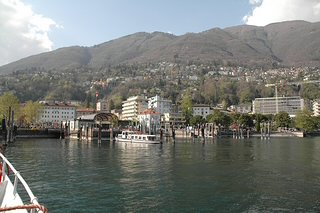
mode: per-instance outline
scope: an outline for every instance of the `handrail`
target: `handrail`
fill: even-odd
[[[38,199],[36,198],[28,185],[24,179],[20,174],[13,166],[5,156],[0,152],[0,157],[1,157],[3,161],[2,170],[2,178],[0,181],[3,181],[7,175],[6,170],[5,172],[7,165],[8,165],[11,171],[12,171],[15,176],[14,183],[14,189],[13,193],[14,195],[18,192],[16,191],[17,187],[18,181],[20,181],[28,195],[30,199],[31,204],[34,204],[40,206],[39,202],[38,204]],[[40,208],[38,211],[39,213],[43,213],[43,212]]]

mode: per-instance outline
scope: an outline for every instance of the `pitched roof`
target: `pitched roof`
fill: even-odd
[[[76,111],[79,112],[94,112],[94,109],[92,108],[77,108]]]
[[[142,114],[160,114],[160,113],[151,109],[149,109],[145,110],[146,111],[139,113]]]

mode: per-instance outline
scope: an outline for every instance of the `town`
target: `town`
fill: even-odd
[[[164,128],[166,123],[175,128],[180,128],[188,126],[194,126],[206,123],[217,123],[217,120],[212,119],[214,112],[220,111],[229,115],[235,112],[238,116],[230,122],[218,121],[222,124],[229,125],[236,123],[236,125],[254,126],[257,121],[256,117],[252,116],[252,122],[246,123],[239,123],[240,114],[261,115],[276,115],[284,111],[288,120],[294,118],[298,110],[308,109],[316,118],[319,114],[319,103],[320,93],[312,89],[313,94],[307,94],[301,88],[305,89],[310,85],[318,89],[319,69],[315,67],[294,68],[271,68],[262,70],[266,68],[249,68],[232,66],[226,62],[224,66],[212,63],[207,65],[199,64],[182,65],[178,63],[162,62],[157,64],[141,65],[121,65],[97,71],[92,71],[86,67],[70,70],[45,70],[38,68],[26,71],[17,71],[2,77],[0,85],[0,94],[8,93],[18,97],[19,105],[26,105],[20,101],[30,101],[39,102],[42,107],[39,113],[24,121],[20,118],[16,124],[20,126],[35,126],[59,127],[61,122],[73,121],[84,115],[108,112],[115,114],[119,121],[128,121],[124,124],[131,125],[147,124],[146,128],[150,129],[151,122],[145,122],[153,120],[156,129]],[[251,94],[246,91],[240,94],[241,97],[230,96],[223,96],[219,99],[213,96],[219,96],[218,92],[213,90],[210,84],[216,84],[216,88],[220,89],[224,86],[220,82],[241,82],[240,88],[250,84],[267,91],[259,94]],[[49,80],[51,86],[56,82],[55,88],[64,88],[54,94],[49,90],[44,101],[42,96],[36,96],[37,93],[45,91],[45,87],[40,79]],[[20,87],[30,78],[34,85],[29,87],[42,85],[44,90],[40,89],[31,91],[30,97],[25,94],[28,88]],[[82,100],[85,95],[85,101],[75,100],[72,94],[72,90],[79,94],[83,91]],[[279,127],[289,127],[289,121],[282,123],[275,124],[274,128]],[[1,108],[1,113],[8,116],[6,106]],[[201,96],[212,96],[212,103]],[[142,119],[138,117],[145,112],[150,113]],[[125,88],[132,87],[121,94],[121,86]],[[319,122],[315,121],[312,130],[317,128]],[[157,117],[151,117],[153,112],[157,112]],[[273,120],[269,116],[261,120]],[[303,93],[305,98],[301,97],[299,93]],[[269,97],[261,97],[263,93]],[[173,92],[178,88],[182,91]],[[272,64],[272,67],[277,67],[277,64]],[[290,90],[291,86],[296,87]]]

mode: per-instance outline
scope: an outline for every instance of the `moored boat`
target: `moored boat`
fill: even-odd
[[[37,198],[33,194],[31,190],[28,185],[20,174],[13,166],[4,155],[5,154],[0,153],[1,162],[0,167],[0,182],[1,180],[0,187],[0,212],[28,212],[27,209],[31,212],[43,213],[47,213],[47,209],[39,204]],[[25,204],[18,193],[17,190],[18,183],[20,183],[24,189],[30,200],[30,204]],[[12,174],[9,178],[9,173]],[[11,179],[14,179],[12,184]],[[21,189],[21,187],[18,188]]]
[[[160,140],[155,136],[157,135],[151,135],[140,133],[139,133],[132,131],[121,131],[123,132],[116,137],[116,141],[121,142],[139,143],[156,144],[160,144]]]

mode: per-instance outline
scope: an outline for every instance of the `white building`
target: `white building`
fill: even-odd
[[[276,114],[282,111],[282,112],[286,112],[288,113],[290,117],[294,117],[296,113],[297,110],[302,110],[304,107],[304,99],[302,99],[298,96],[294,96],[292,97],[282,97],[274,98],[276,97],[268,98],[257,98],[253,101],[252,108],[253,114]]]
[[[156,96],[149,98],[148,103],[148,109],[153,109],[161,114],[167,113],[171,111],[172,101],[172,100],[165,99],[157,95]]]
[[[193,107],[193,116],[194,116],[198,115],[203,116],[201,117],[205,119],[207,115],[211,114],[210,106],[209,105],[201,104],[195,104]]]
[[[314,100],[312,104],[313,115],[315,116],[319,116],[320,114],[320,100]]]
[[[147,109],[148,105],[148,99],[144,96],[135,96],[129,98],[125,101],[122,102],[122,119],[125,120],[138,120],[138,115]]]
[[[76,118],[76,109],[75,105],[70,104],[58,103],[44,103],[42,104],[43,108],[43,114],[41,115],[40,116],[39,122],[44,123],[60,124],[63,121],[74,121]]]
[[[141,126],[141,130],[143,133],[147,133],[151,134],[151,133],[155,134],[156,130],[160,128],[160,113],[151,109],[148,109],[138,115],[139,122]]]
[[[230,105],[232,106],[228,107],[228,110],[233,111],[239,113],[250,113],[251,111],[251,105]]]

